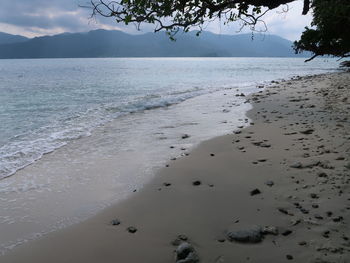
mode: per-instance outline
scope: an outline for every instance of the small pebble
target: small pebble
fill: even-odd
[[[261,191],[260,190],[256,188],[257,189],[255,189],[251,191],[250,192],[251,197],[252,196],[256,195],[261,194]]]
[[[192,183],[194,186],[198,186],[201,185],[201,181],[197,180]]]
[[[291,234],[293,231],[289,230],[285,230],[282,234],[283,236],[287,236]]]
[[[136,233],[137,232],[137,228],[136,228],[132,226],[131,226],[127,228],[127,231],[130,233]]]
[[[289,260],[293,260],[293,256],[291,255],[286,255],[286,258]]]
[[[120,225],[121,222],[117,219],[113,219],[111,222],[112,225],[117,226],[115,225]]]

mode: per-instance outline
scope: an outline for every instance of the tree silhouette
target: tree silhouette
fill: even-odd
[[[312,0],[313,17],[312,26],[315,28],[310,28],[306,27],[299,41],[295,41],[294,48],[297,53],[305,51],[311,51],[313,55],[308,61],[318,56],[329,55],[342,58],[350,56],[350,0]]]
[[[297,0],[216,0],[212,1],[206,0],[194,0],[186,1],[180,0],[176,1],[162,0],[158,1],[150,0],[121,0],[117,1],[95,0],[91,0],[91,6],[93,10],[93,15],[99,14],[105,17],[114,17],[117,22],[122,22],[126,24],[132,23],[136,23],[138,27],[143,23],[150,23],[155,25],[155,32],[162,30],[166,30],[171,39],[182,28],[186,33],[192,28],[199,28],[198,33],[202,31],[203,25],[208,22],[219,19],[227,23],[234,21],[240,21],[242,28],[247,26],[255,32],[257,23],[265,24],[262,18],[264,14],[270,10]],[[304,0],[304,5],[303,14],[309,12],[310,0]]]

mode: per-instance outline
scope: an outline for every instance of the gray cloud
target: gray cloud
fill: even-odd
[[[87,5],[90,0],[1,0],[0,19],[0,31],[17,34],[23,34],[29,36],[33,36],[66,32],[77,32],[86,31],[98,28],[113,29],[120,29],[130,33],[137,33],[136,28],[132,25],[126,26],[122,24],[117,24],[113,18],[107,18],[97,17],[94,19],[89,19],[91,14],[91,10],[79,7],[79,5]],[[310,17],[301,18],[301,1],[291,4],[291,9],[286,19],[279,15],[270,15],[265,19],[268,24],[269,33],[277,34],[293,40],[297,38],[302,30],[310,21]],[[229,33],[231,34],[237,32],[237,25],[228,26],[222,26],[219,22],[215,22],[207,26],[207,30],[222,34]],[[145,32],[152,31],[153,25],[143,25],[141,29]]]

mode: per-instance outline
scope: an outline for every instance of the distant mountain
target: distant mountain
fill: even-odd
[[[28,38],[21,36],[17,35],[13,35],[1,32],[0,33],[0,45],[3,44],[7,44],[18,43],[23,42],[28,40]]]
[[[132,35],[119,31],[94,30],[86,33],[67,33],[51,36],[38,37],[22,42],[13,43],[0,45],[0,58],[74,58],[97,57],[296,57],[291,47],[293,42],[274,35],[263,35],[256,34],[253,41],[250,34],[226,35],[219,35],[208,32],[204,32],[198,37],[192,32],[177,35],[177,39],[175,42],[170,40],[164,33],[148,33],[141,35]]]

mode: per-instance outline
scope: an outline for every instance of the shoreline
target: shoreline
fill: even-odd
[[[348,118],[349,104],[343,95],[349,94],[349,74],[344,72],[302,77],[297,80],[287,80],[249,96],[254,108],[246,114],[255,124],[231,135],[221,136],[204,142],[191,151],[189,155],[169,162],[169,167],[158,172],[152,181],[134,195],[84,222],[48,235],[36,241],[32,241],[13,250],[0,257],[3,262],[173,262],[175,246],[170,244],[179,234],[186,235],[198,254],[202,262],[283,262],[289,260],[296,262],[347,262],[348,247],[342,244],[349,244],[347,233],[349,220],[347,200],[349,169],[345,167],[349,161],[349,122]],[[230,242],[226,235],[231,230],[246,230],[256,225],[277,227],[279,235],[266,235],[263,241],[254,245]],[[125,229],[131,226],[136,227],[136,233],[130,233]],[[121,220],[119,225],[110,224],[113,219]]]

